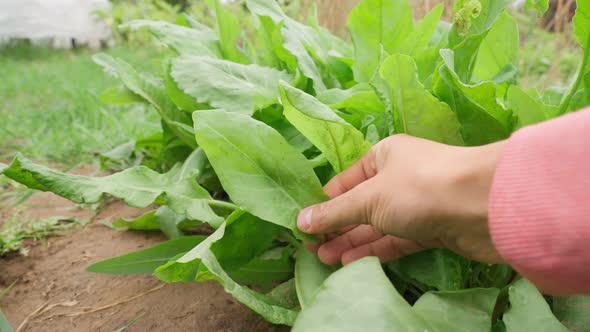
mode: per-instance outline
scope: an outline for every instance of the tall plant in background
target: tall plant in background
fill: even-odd
[[[453,24],[439,20],[444,9],[440,4],[415,24],[409,3],[404,0],[365,0],[351,12],[347,23],[353,42],[352,46],[320,27],[313,8],[306,25],[286,15],[278,4],[270,0],[247,0],[256,35],[243,35],[238,19],[217,2],[212,3],[216,21],[211,28],[184,14],[174,24],[160,21],[132,21],[124,29],[146,29],[176,53],[166,63],[163,78],[140,73],[124,61],[99,54],[95,60],[123,83],[102,96],[113,103],[147,102],[162,116],[163,145],[174,150],[179,163],[164,175],[142,166],[101,178],[66,175],[35,164],[18,155],[10,165],[0,165],[0,173],[37,190],[52,191],[77,203],[95,203],[108,194],[136,207],[159,206],[135,220],[117,220],[112,226],[134,230],[161,230],[172,239],[155,247],[95,264],[88,271],[117,274],[150,273],[167,282],[215,280],[240,301],[273,323],[292,325],[296,331],[352,330],[457,331],[529,331],[542,327],[544,331],[566,331],[550,309],[575,327],[588,327],[588,312],[572,310],[571,304],[587,302],[588,298],[552,298],[552,308],[531,283],[515,276],[509,266],[480,264],[441,249],[422,252],[386,265],[384,270],[376,258],[367,258],[340,269],[321,264],[317,257],[302,248],[301,240],[315,241],[296,229],[296,216],[302,208],[327,199],[320,186],[361,157],[375,142],[395,133],[405,133],[453,145],[481,145],[504,139],[519,128],[570,112],[590,103],[590,2],[580,3],[575,19],[575,34],[584,50],[584,63],[574,81],[559,95],[548,99],[536,92],[519,89],[517,64],[518,34],[516,22],[505,10],[512,0],[462,0],[455,2]],[[209,224],[214,231],[210,236],[186,236],[199,225]]]

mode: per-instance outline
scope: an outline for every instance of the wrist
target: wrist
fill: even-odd
[[[459,195],[464,203],[462,208],[456,211],[462,211],[464,219],[473,219],[479,221],[484,221],[487,225],[489,199],[495,173],[501,158],[506,141],[499,142],[479,147],[466,148],[464,162],[461,168],[460,174],[455,180],[455,188],[462,191]]]
[[[488,204],[495,173],[503,152],[505,141],[478,147],[459,148],[454,170],[450,174],[446,182],[447,194],[444,198],[446,210],[446,227],[442,232],[441,239],[452,249],[466,256],[480,261],[491,262],[499,262],[500,259],[492,243],[488,224]]]

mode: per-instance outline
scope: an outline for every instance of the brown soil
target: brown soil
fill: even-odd
[[[125,331],[285,331],[284,327],[273,326],[236,301],[216,283],[165,284],[150,276],[111,276],[85,272],[85,268],[94,262],[155,245],[165,239],[161,234],[115,231],[101,225],[97,221],[119,217],[131,218],[140,215],[143,211],[126,207],[119,201],[107,205],[94,217],[91,224],[74,230],[63,236],[48,239],[45,246],[29,243],[31,250],[28,258],[16,254],[0,259],[0,290],[17,281],[10,293],[0,301],[0,307],[15,329],[26,320],[21,331],[113,331],[124,326],[143,313],[142,318]],[[93,217],[89,210],[80,208],[57,196],[46,193],[36,193],[28,200],[26,213],[33,219],[55,216],[76,217],[80,219]],[[1,221],[12,212],[4,208],[0,213]],[[104,310],[95,310],[107,306]]]

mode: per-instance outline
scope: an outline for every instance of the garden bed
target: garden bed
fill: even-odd
[[[95,222],[68,232],[64,236],[48,238],[44,244],[29,242],[25,243],[31,249],[28,257],[14,253],[0,259],[0,289],[4,289],[16,280],[15,286],[0,302],[3,311],[12,325],[16,328],[28,317],[28,322],[21,331],[114,331],[141,316],[139,320],[125,331],[144,331],[149,330],[168,331],[281,331],[236,301],[217,284],[213,282],[202,284],[193,283],[165,284],[150,276],[129,276],[115,277],[85,272],[86,267],[95,262],[125,253],[149,247],[166,240],[162,233],[114,231],[97,222],[121,216],[131,218],[141,214],[141,210],[130,208],[119,202],[113,202],[104,207],[94,218]],[[91,216],[89,209],[81,209],[64,199],[49,193],[35,193],[26,203],[28,217],[38,219],[54,216],[74,217],[84,219]]]

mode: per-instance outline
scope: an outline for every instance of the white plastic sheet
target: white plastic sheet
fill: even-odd
[[[106,0],[0,0],[0,40],[7,40],[13,38],[23,38],[35,41],[52,41],[56,47],[70,47],[73,40],[77,44],[86,44],[97,49],[101,43],[110,39],[110,29],[98,19],[95,13],[98,10],[106,10],[111,4]]]

